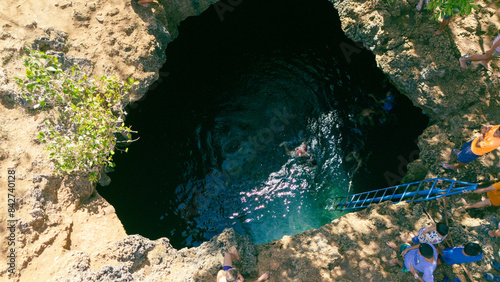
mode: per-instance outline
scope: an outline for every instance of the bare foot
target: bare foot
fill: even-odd
[[[237,246],[232,246],[229,253],[233,255],[233,259],[239,259],[239,255],[237,250],[236,247]]]
[[[270,275],[268,270],[267,272],[266,272],[260,276],[257,280],[258,281],[264,281],[268,279]]]
[[[461,68],[463,69],[467,69],[467,65],[465,61],[464,62],[464,58],[460,58],[459,60]]]
[[[386,244],[390,247],[397,250],[398,248],[395,243],[391,241],[387,241]]]
[[[440,29],[439,29],[433,34],[435,35],[439,35],[444,31]]]

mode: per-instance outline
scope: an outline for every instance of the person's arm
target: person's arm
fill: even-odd
[[[422,282],[426,282],[422,279],[423,278],[419,276],[418,271],[413,267],[414,266],[410,264],[409,269],[412,274],[414,277],[416,279]]]
[[[436,226],[435,224],[431,226],[426,228],[426,229],[423,230],[422,235],[426,235],[426,234],[431,232],[435,230],[436,230]]]
[[[404,257],[408,251],[412,250],[417,249],[419,248],[420,244],[416,244],[418,245],[413,246],[402,251],[401,255]]]
[[[483,142],[486,135],[493,127],[491,126],[483,126],[481,130],[481,135],[479,136],[475,146],[479,148],[482,148],[482,140]]]
[[[492,54],[495,49],[500,46],[500,40],[496,40],[498,41],[494,44],[493,45],[486,53],[488,54]]]
[[[490,185],[492,186],[489,186],[485,188],[478,189],[470,191],[467,191],[465,190],[461,193],[484,193],[492,191],[495,191],[496,190],[494,186],[495,185]]]
[[[238,273],[238,279],[237,277],[238,282],[243,282],[244,280],[244,279],[240,273]]]

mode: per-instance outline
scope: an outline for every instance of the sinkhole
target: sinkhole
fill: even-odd
[[[175,248],[197,246],[231,226],[237,233],[249,235],[255,243],[264,243],[321,226],[342,215],[328,208],[335,196],[383,188],[397,184],[406,172],[406,163],[418,157],[417,138],[428,124],[428,118],[394,87],[376,66],[373,54],[347,38],[342,32],[337,12],[328,0],[245,0],[228,10],[213,6],[199,16],[186,19],[179,27],[179,35],[167,48],[167,61],[160,72],[160,80],[152,86],[144,99],[130,106],[126,122],[139,132],[140,139],[129,146],[129,152],[115,155],[116,168],[110,173],[111,185],[97,189],[115,208],[128,234],[140,234],[151,239],[167,237]]]

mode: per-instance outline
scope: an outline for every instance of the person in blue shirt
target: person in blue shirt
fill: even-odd
[[[449,265],[466,263],[471,262],[475,262],[479,260],[483,257],[482,249],[480,245],[476,243],[470,243],[470,242],[462,246],[450,247],[443,250],[441,258],[445,263]]]
[[[402,262],[398,259],[392,259],[385,262],[391,265],[398,265],[402,267],[402,273],[411,272],[416,280],[423,282],[434,282],[434,278],[433,274],[437,264],[438,255],[437,251],[433,245],[425,243],[416,245],[412,247],[408,244],[402,244],[398,248],[394,242],[389,241],[386,244],[397,251],[400,251],[404,260]],[[420,276],[421,272],[423,276]]]

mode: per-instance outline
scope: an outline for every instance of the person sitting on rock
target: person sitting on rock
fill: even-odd
[[[240,258],[236,247],[237,246],[232,246],[229,253],[228,251],[224,257],[223,269],[218,272],[217,277],[217,282],[234,282],[232,281],[243,282],[244,279],[238,270],[232,266],[232,261]],[[268,271],[262,275],[255,281],[259,281],[258,282],[267,280],[269,277],[269,271]]]
[[[434,244],[438,244],[442,242],[447,236],[449,228],[446,224],[440,222],[428,227],[424,227],[419,230],[419,234],[418,235],[413,237],[411,240],[414,244],[421,244],[425,243]]]
[[[457,149],[453,149],[453,153],[457,155],[458,163],[456,164],[443,163],[442,166],[445,170],[453,170],[455,171],[459,168],[463,167],[467,164],[471,162],[481,156],[494,150],[500,146],[500,131],[499,129],[500,125],[496,125],[494,126],[484,126],[481,130],[481,135],[478,137],[466,143],[462,146],[461,150]]]
[[[494,40],[491,48],[483,54],[481,55],[475,55],[471,56],[465,55],[459,59],[460,66],[464,69],[467,69],[468,64],[471,64],[467,62],[475,61],[479,61],[479,65],[480,64],[485,67],[486,70],[491,70],[490,65],[489,65],[492,59],[496,57],[500,57],[500,33]]]
[[[463,246],[450,247],[443,250],[441,258],[446,264],[450,265],[466,263],[471,262],[475,262],[483,258],[483,254],[482,249],[480,245],[476,243],[469,242]]]
[[[433,245],[425,243],[416,245],[411,247],[410,245],[405,243],[397,247],[394,242],[387,242],[386,244],[397,251],[401,251],[401,255],[404,259],[402,263],[399,259],[392,259],[385,262],[392,266],[397,265],[402,266],[402,273],[411,272],[416,280],[423,282],[429,282],[434,281],[433,273],[437,265],[438,254],[437,251]],[[419,276],[419,273],[423,273],[422,277]]]
[[[500,206],[500,182],[498,182],[485,188],[478,189],[471,191],[463,190],[462,193],[487,193],[487,199],[476,203],[475,204],[467,205],[464,206],[465,209],[476,208],[480,208],[493,205],[494,206]]]

